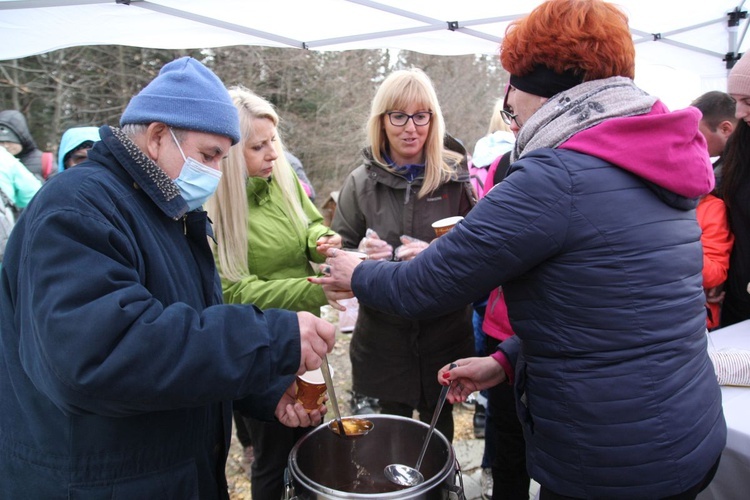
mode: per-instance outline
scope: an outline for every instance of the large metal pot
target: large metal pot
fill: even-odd
[[[382,473],[386,465],[397,463],[414,466],[430,426],[416,420],[393,415],[373,414],[357,416],[371,420],[374,424],[373,430],[363,437],[341,438],[330,430],[327,425],[322,425],[306,435],[297,442],[290,453],[287,472],[287,486],[285,496],[286,500],[349,499],[422,499],[427,500],[464,499],[462,480],[453,448],[443,434],[436,430],[432,436],[420,470],[425,478],[423,483],[407,489],[392,483]]]

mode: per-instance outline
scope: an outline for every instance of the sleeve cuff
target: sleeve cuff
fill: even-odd
[[[498,350],[492,354],[491,357],[500,364],[504,371],[506,375],[507,384],[512,385],[514,382],[514,371],[512,366],[505,354],[500,350]]]

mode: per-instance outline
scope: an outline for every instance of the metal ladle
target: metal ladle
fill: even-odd
[[[426,452],[427,447],[434,430],[438,418],[444,405],[449,390],[452,384],[452,380],[449,385],[443,387],[440,394],[438,402],[431,421],[430,426],[415,467],[413,468],[403,464],[391,464],[385,467],[384,472],[385,476],[392,482],[402,486],[409,487],[417,485],[424,482],[424,477],[419,471]],[[449,369],[455,368],[456,364],[452,363]]]
[[[371,421],[364,419],[348,417],[344,419],[341,417],[330,371],[327,355],[324,355],[321,369],[330,399],[334,414],[335,420],[330,423],[329,428],[342,437],[348,437],[361,436],[367,434],[374,426]]]

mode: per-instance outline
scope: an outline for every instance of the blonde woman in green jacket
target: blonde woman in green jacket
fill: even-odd
[[[323,263],[327,248],[340,248],[342,238],[323,224],[323,218],[307,196],[285,156],[282,142],[277,129],[279,118],[271,103],[244,88],[235,86],[228,91],[239,111],[241,138],[222,162],[222,178],[216,193],[207,206],[214,228],[216,243],[214,248],[226,303],[246,304],[251,303],[262,309],[280,308],[317,314],[328,301],[321,287],[308,282],[307,277],[315,274],[310,261]],[[280,498],[283,490],[283,474],[289,452],[298,439],[308,430],[291,429],[277,422],[265,422],[246,418],[253,444],[255,457],[251,468],[252,498]]]

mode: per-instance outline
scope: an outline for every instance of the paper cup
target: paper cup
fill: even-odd
[[[454,216],[439,220],[431,224],[434,230],[437,238],[451,230],[459,221],[464,218],[461,216]]]
[[[297,376],[296,382],[297,388],[296,400],[309,412],[319,408],[323,403],[326,392],[326,385],[322,374],[321,369],[316,369]],[[333,368],[331,367],[331,375],[333,378]]]

